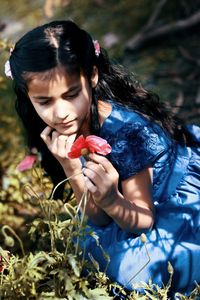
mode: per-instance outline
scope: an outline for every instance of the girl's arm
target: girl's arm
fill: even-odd
[[[148,167],[140,172],[136,175],[132,176],[126,180],[122,182],[122,194],[118,197],[114,203],[105,209],[106,212],[124,229],[139,234],[146,231],[150,230],[153,226],[154,220],[154,208],[152,200],[152,195],[151,191],[152,185],[152,168]]]
[[[119,226],[125,230],[139,234],[152,228],[154,221],[154,211],[151,194],[152,180],[152,168],[148,167],[136,175],[133,176],[122,182],[122,193],[119,192],[118,187],[118,179],[119,177],[117,172],[110,162],[105,158],[95,154],[90,155],[91,160],[86,165],[84,172],[87,178],[86,182],[96,204],[108,214]]]
[[[78,163],[75,168],[76,169],[71,168],[71,164],[69,168],[69,163],[66,158],[65,161],[62,165],[62,166],[67,177],[73,176],[72,177],[69,181],[75,196],[77,204],[81,203],[80,202],[86,187],[85,183],[85,179],[83,173],[82,174],[82,169],[79,158]],[[87,201],[85,209],[86,214],[93,223],[100,226],[104,226],[110,223],[112,219],[109,216],[103,209],[94,202],[93,198],[91,193],[87,193]],[[75,162],[73,158],[73,163],[75,166]],[[83,210],[83,201],[81,207]],[[74,174],[79,174],[75,176],[74,175]]]
[[[79,159],[68,159],[67,156],[72,144],[76,138],[76,134],[72,135],[68,137],[60,134],[54,130],[52,133],[52,127],[47,126],[41,134],[41,137],[46,144],[48,148],[61,165],[67,177],[73,177],[69,181],[74,193],[78,205],[86,188],[84,176],[82,172],[82,167],[81,163]],[[98,224],[101,226],[108,224],[112,219],[106,214],[106,212],[96,205],[92,198],[90,193],[87,203],[85,212],[92,221],[98,220]]]

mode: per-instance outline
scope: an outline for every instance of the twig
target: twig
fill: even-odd
[[[183,20],[179,20],[170,24],[167,24],[159,27],[155,27],[154,29],[151,27],[144,29],[146,26],[138,33],[135,36],[128,40],[126,44],[125,49],[133,51],[134,50],[140,48],[148,41],[158,38],[162,38],[167,36],[168,35],[172,34],[188,29],[197,25],[200,23],[200,11],[198,11],[189,17]]]
[[[154,10],[147,23],[144,27],[144,29],[147,28],[145,29],[152,27],[152,25],[153,25],[160,14],[163,7],[166,3],[169,0],[160,0],[160,1],[157,6]]]
[[[196,100],[195,98],[195,103],[200,104],[200,88],[198,88],[197,93]]]
[[[179,111],[181,106],[183,105],[184,101],[184,95],[183,91],[179,91],[177,97],[175,101],[175,104],[172,109],[173,114],[177,114]]]
[[[185,49],[183,47],[179,47],[179,50],[182,56],[189,61],[199,66],[200,66],[200,59],[198,58],[196,58]]]

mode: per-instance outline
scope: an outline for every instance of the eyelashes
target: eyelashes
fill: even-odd
[[[63,100],[72,100],[78,97],[80,93],[80,91],[77,92],[71,95],[67,95],[62,97]],[[50,99],[46,99],[48,100],[38,101],[38,104],[42,106],[50,104],[53,100]]]

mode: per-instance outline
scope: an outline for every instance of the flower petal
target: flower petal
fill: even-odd
[[[71,151],[67,153],[69,154],[67,154],[69,158],[79,158],[81,155],[81,151],[83,148],[87,148],[85,139],[82,134],[81,136],[79,136],[73,144],[70,150]]]
[[[111,147],[107,142],[106,140],[100,137],[93,135],[87,136],[85,139],[81,134],[73,144],[71,148],[69,153],[67,154],[69,158],[79,158],[82,154],[83,156],[83,152],[86,153],[87,151],[92,153],[96,152],[100,154],[105,155],[111,152],[112,148]]]
[[[111,147],[107,142],[106,140],[100,137],[93,135],[89,135],[91,136],[86,137],[86,141],[90,152],[96,152],[100,154],[105,155],[111,152],[112,148]]]
[[[18,164],[17,169],[18,171],[22,172],[24,171],[32,168],[34,163],[36,162],[37,158],[37,156],[35,155],[28,155]]]

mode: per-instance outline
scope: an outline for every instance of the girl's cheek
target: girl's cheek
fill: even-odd
[[[37,112],[40,117],[44,120],[49,120],[47,119],[51,120],[52,117],[51,116],[52,114],[50,110],[49,109],[39,108],[38,108]]]

